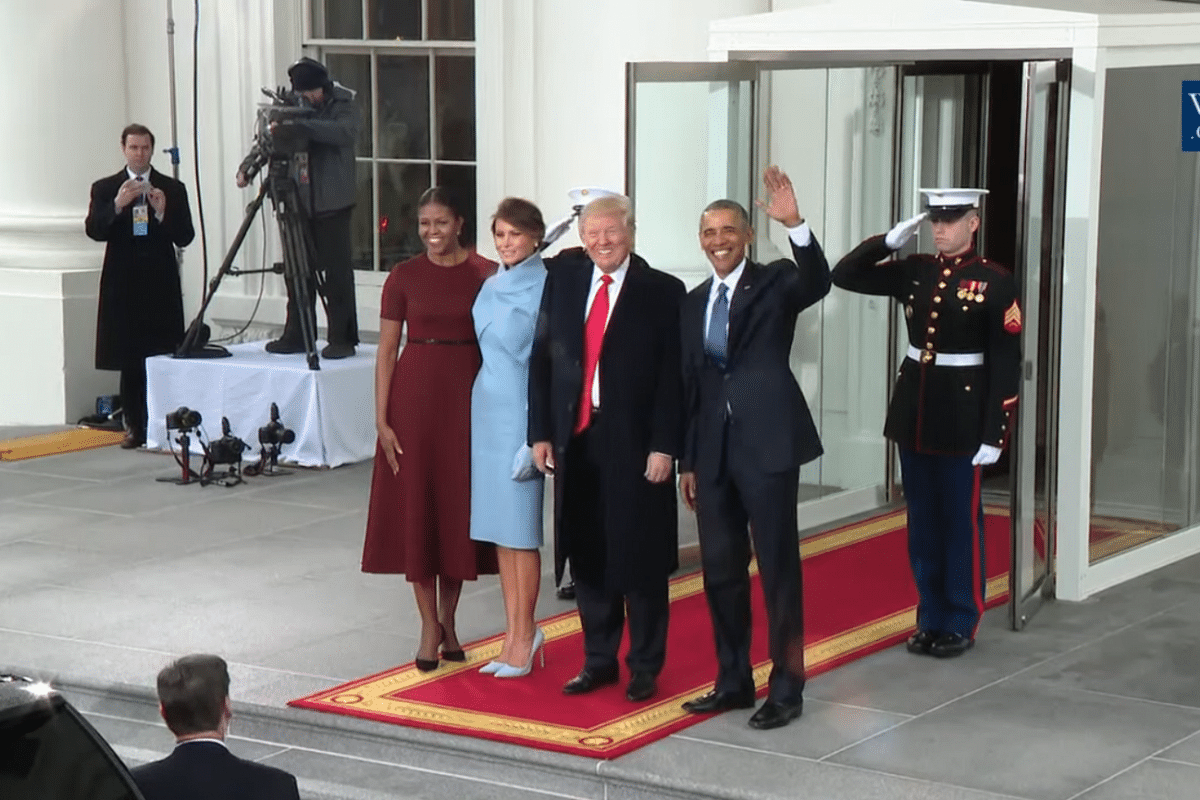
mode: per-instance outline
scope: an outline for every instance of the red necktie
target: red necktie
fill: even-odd
[[[585,323],[584,348],[585,358],[582,388],[574,433],[578,434],[587,428],[591,421],[592,409],[592,388],[597,368],[610,305],[608,289],[613,280],[610,275],[601,275],[601,285],[592,304]]]

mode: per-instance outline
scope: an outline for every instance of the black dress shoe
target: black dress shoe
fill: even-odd
[[[292,354],[305,352],[306,348],[303,342],[297,339],[281,338],[276,340],[270,341],[265,345],[266,352],[277,354]]]
[[[619,675],[618,670],[614,668],[610,671],[600,672],[593,672],[585,667],[580,673],[565,684],[562,690],[564,695],[575,695],[587,693],[606,685],[614,684],[618,681]]]
[[[801,716],[803,707],[803,700],[798,701],[794,704],[786,704],[768,699],[751,717],[748,723],[750,727],[761,730],[773,729],[785,726],[793,720]]]
[[[942,634],[930,647],[929,654],[937,658],[953,658],[961,655],[974,646],[974,640],[955,633]]]
[[[653,674],[646,672],[635,672],[632,677],[627,687],[626,696],[629,701],[640,702],[647,700],[653,696],[657,690],[656,678]]]
[[[144,433],[139,431],[130,430],[126,434],[119,446],[123,449],[136,449],[145,444],[146,438]]]
[[[563,600],[572,600],[576,599],[576,593],[574,583],[575,582],[571,581],[564,584],[558,588],[556,594],[558,599]]]
[[[334,360],[341,359],[354,356],[356,351],[354,344],[330,343],[325,346],[321,351],[321,357],[325,359]]]
[[[751,708],[755,706],[755,693],[753,689],[748,691],[736,692],[719,692],[714,690],[698,698],[685,702],[682,706],[683,710],[696,714],[720,712],[732,709]]]
[[[939,632],[926,630],[919,630],[907,640],[906,649],[911,653],[928,655],[933,644],[940,636]]]

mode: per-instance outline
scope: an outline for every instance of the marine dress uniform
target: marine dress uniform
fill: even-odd
[[[943,657],[958,656],[972,645],[984,608],[986,573],[984,567],[984,522],[981,498],[981,464],[994,462],[1006,442],[1019,387],[1021,314],[1012,272],[970,249],[955,256],[917,254],[879,264],[901,245],[893,235],[905,222],[887,234],[869,238],[845,256],[832,272],[833,284],[856,293],[893,296],[903,307],[910,341],[894,387],[883,433],[899,446],[903,486],[907,502],[910,561],[919,596],[917,632],[909,641],[909,651]],[[952,221],[978,205],[979,190],[921,190],[930,196],[930,213]],[[915,229],[920,218],[913,218],[904,240]]]

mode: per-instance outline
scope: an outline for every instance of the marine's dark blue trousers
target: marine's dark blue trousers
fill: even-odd
[[[917,629],[945,634],[951,632],[973,640],[984,609],[986,578],[984,559],[984,521],[980,491],[981,468],[971,465],[971,456],[927,455],[900,447],[902,481],[908,508],[908,538],[911,567],[919,596]]]

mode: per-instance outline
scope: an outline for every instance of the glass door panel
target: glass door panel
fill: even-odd
[[[1178,127],[1179,113],[1158,108],[1168,89],[1196,76],[1196,64],[1110,69],[1106,74],[1098,229],[1093,392],[1091,499],[1088,558],[1092,564],[1200,524],[1200,506],[1197,502],[1197,461],[1200,445],[1200,275],[1200,162],[1167,136]]]
[[[737,64],[630,64],[628,127],[627,193],[634,202],[637,221],[636,251],[653,266],[681,277],[689,289],[708,278],[709,266],[699,247],[697,235],[699,213],[712,199],[727,198],[752,206],[754,70]]]
[[[764,164],[778,164],[791,176],[800,209],[832,263],[866,236],[888,227],[891,214],[895,121],[896,69],[890,65],[857,68],[777,69],[765,72],[760,90],[764,112],[760,125]],[[801,468],[801,524],[812,526],[876,509],[886,502],[886,443],[882,431],[891,376],[888,353],[888,301],[833,289],[824,301],[806,310],[799,318],[790,360],[820,431],[825,455]],[[785,231],[756,212],[756,257],[764,261],[791,254]]]
[[[698,214],[709,201],[727,196],[749,208],[756,233],[751,256],[762,263],[791,256],[786,231],[759,212],[753,202],[760,197],[762,168],[777,163],[792,177],[801,211],[832,261],[869,234],[888,228],[892,216],[896,79],[895,67],[755,70],[746,64],[636,64],[630,66],[627,189],[636,204],[638,223],[637,250],[653,265],[677,275],[691,288],[709,277],[709,267],[697,242]],[[889,314],[887,301],[834,290],[827,299],[800,315],[790,361],[815,418],[827,454],[802,468],[800,497],[802,526],[814,528],[849,515],[870,512],[885,502],[887,449],[882,430],[891,372],[888,342]]]
[[[1060,306],[1065,189],[1065,139],[1069,70],[1064,62],[1030,62],[1025,65],[1024,135],[1019,169],[1023,187],[1018,213],[1018,277],[1022,292],[1024,373],[1015,429],[1011,433],[1011,469],[1012,565],[1010,573],[1010,619],[1013,629],[1021,629],[1052,590],[1057,456],[1057,425]]]

